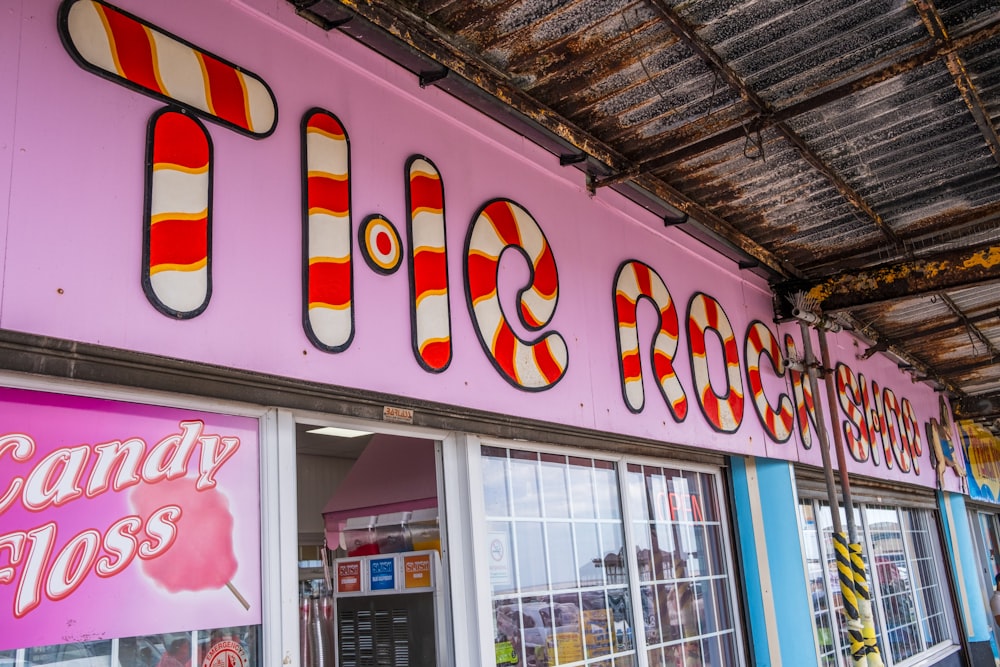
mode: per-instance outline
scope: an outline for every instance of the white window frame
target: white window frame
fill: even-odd
[[[478,651],[473,660],[462,664],[495,665],[492,596],[490,577],[486,512],[481,483],[482,478],[481,447],[485,446],[605,460],[614,464],[617,478],[629,578],[628,588],[632,606],[636,660],[639,667],[648,667],[645,633],[641,631],[642,612],[639,574],[633,532],[633,522],[628,501],[628,464],[648,465],[664,468],[673,468],[711,475],[716,479],[716,498],[722,530],[722,544],[729,581],[730,600],[738,664],[745,664],[747,647],[740,629],[743,623],[733,545],[732,527],[725,489],[726,481],[721,468],[700,463],[683,462],[676,459],[629,455],[609,451],[578,448],[527,441],[468,435],[456,442],[458,457],[463,459],[466,484],[464,489],[468,518],[465,522],[469,529],[463,547],[465,553],[472,555],[465,575],[474,577],[475,613],[468,614],[470,635],[478,638]]]
[[[886,667],[909,667],[926,663],[931,664],[948,654],[960,650],[955,618],[948,618],[948,638],[937,644],[927,646],[921,651],[898,662],[887,649],[888,641],[884,601],[877,578],[877,564],[873,572],[874,555],[871,550],[870,529],[866,510],[873,508],[887,508],[898,511],[910,511],[927,512],[933,534],[930,538],[941,597],[941,602],[946,610],[951,607],[950,583],[942,560],[944,556],[940,542],[939,527],[934,518],[935,510],[922,506],[914,506],[877,500],[853,503],[859,518],[858,525],[867,571],[873,610],[877,617],[881,655]],[[802,527],[801,505],[805,502],[812,504],[814,516],[818,516],[817,510],[828,504],[826,500],[813,496],[804,496],[797,501],[796,512],[804,570],[808,572]],[[833,600],[830,579],[832,573],[826,570],[826,564],[832,560],[823,532],[824,528],[817,525],[816,529],[821,564],[823,568],[824,584],[828,601]],[[831,629],[834,645],[834,654],[838,666],[846,665],[844,655],[845,647],[841,641],[842,623],[832,606],[827,609],[833,624]],[[816,614],[810,599],[811,624],[816,656],[821,655],[816,627]],[[911,535],[904,533],[903,538],[908,561],[912,555]],[[908,567],[907,576],[911,591],[916,591],[913,574]],[[917,625],[921,626],[923,619],[918,616]],[[846,508],[840,507],[841,514]]]

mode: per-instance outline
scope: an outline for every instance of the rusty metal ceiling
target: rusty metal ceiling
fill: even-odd
[[[695,236],[722,246],[743,267],[766,274],[774,285],[776,309],[785,311],[788,294],[808,292],[825,312],[851,324],[878,350],[889,350],[908,371],[948,392],[958,413],[1000,430],[1000,3],[994,0],[426,0],[290,0],[304,18],[363,40],[420,76],[421,84],[443,87],[558,154],[563,164],[583,170],[591,188],[614,187]]]

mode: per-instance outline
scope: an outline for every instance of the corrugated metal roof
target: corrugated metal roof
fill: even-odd
[[[986,0],[855,0],[379,0],[292,0],[312,20],[356,16],[404,46],[395,57],[417,71],[423,62],[443,66],[474,84],[478,107],[514,110],[535,140],[551,139],[550,150],[584,154],[594,187],[628,187],[646,192],[669,210],[686,212],[738,256],[751,255],[778,283],[787,278],[821,281],[836,273],[939,257],[943,253],[1000,241],[1000,4]],[[877,293],[843,309],[872,341],[882,341],[921,377],[931,378],[950,390],[958,407],[975,404],[982,420],[1000,419],[1000,290],[980,275],[975,286],[889,296]],[[445,79],[441,86],[463,96],[471,93]]]

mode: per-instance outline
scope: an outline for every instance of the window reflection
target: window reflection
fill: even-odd
[[[931,526],[931,514],[927,510],[871,505],[855,506],[855,518],[866,550],[863,556],[869,576],[876,635],[890,663],[911,659],[951,639],[943,598],[945,593],[940,577],[935,546],[937,537]],[[847,639],[835,559],[832,547],[832,520],[829,507],[820,501],[801,502],[799,517],[805,551],[816,637],[823,667],[847,664]]]
[[[706,473],[628,463],[625,489],[632,522],[630,529],[635,552],[627,552],[617,468],[608,461],[483,447],[484,492],[502,500],[488,502],[491,535],[510,535],[517,576],[504,579],[504,569],[492,570],[497,665],[621,667],[638,665],[638,650],[645,652],[650,664],[694,664],[727,667],[738,663],[729,569],[719,511],[714,478]],[[632,583],[630,571],[639,573],[639,582]],[[642,613],[638,630],[633,615]],[[505,482],[487,476],[507,475]],[[501,583],[516,578],[516,587]]]
[[[0,651],[0,667],[34,667],[39,666],[64,667],[154,667],[186,667],[203,664],[214,646],[222,642],[235,642],[245,655],[247,667],[259,667],[259,625],[249,626],[209,628],[188,632],[163,633],[85,642],[76,642],[6,651]]]
[[[638,542],[636,555],[639,566],[645,640],[650,649],[647,654],[651,664],[703,664],[732,665],[736,639],[728,581],[728,563],[724,556],[717,500],[709,495],[716,489],[711,476],[696,472],[651,466],[629,467],[629,498],[634,504],[641,491],[647,510],[633,518],[635,535],[649,534],[649,543]]]
[[[627,590],[628,565],[624,557],[624,533],[614,465],[586,458],[554,456],[483,448],[483,476],[501,471],[512,494],[509,514],[490,514],[490,532],[494,535],[510,535],[517,572],[515,587],[503,587],[504,571],[499,567],[493,576],[496,665],[544,667],[567,664],[610,667],[633,665],[634,635],[630,597]],[[484,494],[501,487],[499,480],[484,482]],[[490,503],[491,512],[505,512],[500,502]],[[505,467],[494,464],[498,461],[509,462]]]

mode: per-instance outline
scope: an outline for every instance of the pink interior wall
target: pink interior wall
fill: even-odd
[[[176,322],[158,313],[145,298],[140,283],[145,135],[148,118],[163,104],[82,70],[58,42],[55,0],[0,0],[0,6],[24,13],[19,51],[0,39],[0,85],[16,80],[16,95],[0,99],[0,144],[13,136],[12,150],[0,151],[0,171],[13,159],[6,237],[0,259],[5,272],[0,293],[0,327],[584,427],[732,452],[818,462],[818,451],[801,452],[796,436],[786,444],[769,443],[747,397],[742,427],[733,435],[711,430],[696,405],[683,320],[690,295],[702,290],[721,302],[732,322],[742,354],[744,332],[754,318],[771,324],[771,300],[767,285],[618,195],[605,189],[590,197],[579,170],[558,167],[558,159],[431,86],[421,90],[414,76],[339,33],[325,33],[296,16],[285,0],[174,0],[168,4],[121,0],[119,6],[262,77],[272,88],[278,103],[279,122],[273,136],[257,141],[207,122],[215,150],[212,301],[202,316]],[[353,226],[370,213],[383,213],[405,235],[404,163],[411,154],[424,154],[436,163],[444,179],[454,359],[446,372],[435,375],[420,369],[411,350],[406,269],[386,278],[367,269],[355,245],[354,293],[356,332],[351,348],[340,354],[321,353],[308,342],[301,323],[300,119],[314,105],[339,116],[351,137]],[[509,386],[493,368],[476,339],[463,293],[463,247],[469,223],[480,206],[494,197],[510,197],[530,212],[544,229],[559,267],[561,292],[550,330],[560,331],[570,348],[567,376],[548,392],[527,393]],[[639,259],[656,269],[667,284],[683,322],[676,367],[692,407],[686,421],[676,424],[647,375],[645,411],[632,415],[621,397],[613,314],[613,279],[620,262]],[[936,397],[926,386],[913,384],[889,362],[870,359],[862,367],[915,405],[922,422],[936,414]],[[501,286],[519,287],[528,270],[512,255],[502,263]],[[645,305],[640,312],[641,343],[647,350],[653,326],[652,309]],[[834,353],[860,370],[848,337],[840,334]],[[783,379],[765,379],[773,397],[786,389]],[[921,466],[920,483],[933,484],[929,461]],[[503,291],[505,312],[513,313],[513,289]],[[722,366],[715,354],[713,377],[722,380]],[[859,472],[893,476],[865,465]]]

